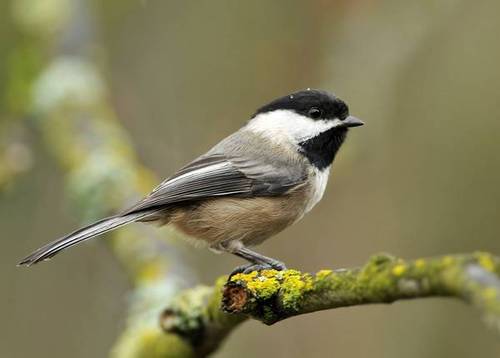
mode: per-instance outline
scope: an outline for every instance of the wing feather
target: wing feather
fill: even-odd
[[[234,138],[231,136],[210,151],[181,169],[163,182],[141,201],[126,211],[126,214],[169,205],[181,202],[187,202],[222,196],[250,197],[255,196],[274,196],[282,194],[299,184],[303,183],[307,175],[306,170],[292,171],[290,163],[286,162],[278,162],[261,149],[265,145],[257,146],[259,152],[255,155],[245,155],[251,150],[255,150],[255,143],[239,147],[235,145],[227,147]]]
[[[247,196],[251,194],[252,190],[252,179],[248,178],[232,164],[223,157],[218,156],[214,158],[202,158],[191,163],[163,182],[141,201],[125,212],[128,213],[140,211],[154,207],[163,206],[175,203],[187,201],[199,200],[203,198],[232,195],[237,196]]]
[[[259,169],[258,164],[241,159],[231,160],[220,154],[213,154],[207,156],[203,156],[192,162],[164,181],[142,200],[131,208],[125,211],[125,214],[131,213],[181,202],[186,202],[222,196],[235,196],[239,197],[260,196],[272,196],[280,194],[303,181],[304,178],[293,178],[283,171],[268,165]]]

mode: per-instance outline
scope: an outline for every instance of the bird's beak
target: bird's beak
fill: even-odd
[[[348,116],[347,118],[342,121],[343,126],[346,127],[356,127],[364,125],[364,124],[365,123],[356,117],[352,116]]]

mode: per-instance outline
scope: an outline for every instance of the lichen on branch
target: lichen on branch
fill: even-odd
[[[222,306],[226,312],[246,314],[267,324],[271,324],[289,317],[301,314],[334,308],[373,303],[390,303],[397,300],[436,296],[457,297],[479,308],[490,322],[499,322],[500,314],[500,300],[499,259],[487,253],[476,253],[461,255],[450,255],[442,257],[407,261],[387,255],[375,255],[361,268],[333,270],[322,270],[314,275],[293,270],[288,270],[280,272],[273,270],[234,275],[224,287]]]
[[[348,269],[322,270],[313,275],[295,270],[276,271],[270,270],[234,275],[228,281],[226,276],[219,278],[213,288],[202,286],[182,292],[166,309],[159,321],[168,336],[177,335],[190,347],[195,356],[204,356],[217,349],[222,341],[241,323],[248,318],[254,318],[268,325],[293,316],[334,308],[375,303],[391,303],[398,300],[428,297],[456,297],[479,309],[487,321],[498,328],[500,320],[500,259],[488,253],[477,253],[405,260],[384,254],[372,256],[363,267]]]
[[[221,310],[222,291],[228,277],[223,276],[217,280],[214,287],[200,286],[187,290],[182,293],[165,309],[160,318],[160,324],[164,331],[168,335],[176,335],[180,337],[189,344],[195,356],[205,356],[215,351],[229,334],[240,324],[248,318],[247,316],[227,313]]]

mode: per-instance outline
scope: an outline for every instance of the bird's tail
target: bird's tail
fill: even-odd
[[[155,212],[154,210],[150,210],[109,217],[96,222],[73,232],[46,245],[38,249],[18,263],[18,266],[27,265],[25,266],[30,266],[44,260],[48,260],[61,251],[84,241],[105,233],[135,221],[145,218]]]

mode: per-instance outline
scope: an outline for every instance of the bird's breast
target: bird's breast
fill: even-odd
[[[320,170],[315,168],[311,176],[309,182],[306,199],[304,213],[309,212],[322,198],[324,194],[327,184],[329,175],[330,167]]]
[[[294,189],[286,195],[275,197],[236,198],[232,197],[218,198],[202,201],[194,205],[178,209],[170,216],[169,221],[182,231],[190,236],[203,240],[213,246],[221,242],[234,240],[241,241],[246,245],[254,245],[278,233],[298,220],[303,216],[308,193],[305,187]]]

